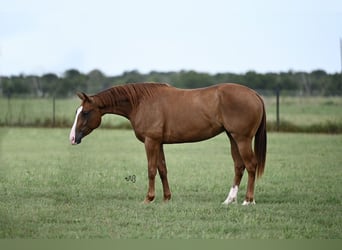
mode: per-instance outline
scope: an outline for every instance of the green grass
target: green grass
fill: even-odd
[[[30,99],[32,98],[21,99],[13,98],[8,101],[8,99],[0,98],[0,125],[11,126],[45,127],[51,127],[53,120],[53,99]],[[55,127],[71,127],[75,117],[75,112],[77,108],[81,103],[78,98],[74,98],[70,99],[56,99],[55,108]],[[102,120],[102,126],[105,127],[126,128],[130,128],[130,126],[125,118],[118,116],[104,116]]]
[[[157,196],[155,202],[149,205],[142,204],[147,188],[147,175],[146,158],[143,145],[135,139],[133,131],[127,130],[111,130],[97,129],[77,146],[70,146],[68,140],[69,129],[6,128],[2,127],[0,134],[0,238],[125,238],[237,239],[246,238],[269,239],[342,239],[341,190],[340,186],[342,158],[341,154],[342,142],[342,135],[295,134],[269,133],[267,163],[264,176],[256,183],[256,205],[247,207],[241,206],[246,190],[246,176],[244,176],[239,194],[239,204],[225,207],[220,204],[225,199],[233,178],[233,169],[229,151],[229,142],[224,134],[210,140],[193,144],[166,145],[165,150],[169,173],[169,180],[173,197],[167,205],[162,202],[162,192],[160,180],[156,180]],[[136,183],[124,179],[131,175],[136,175]]]
[[[296,125],[307,126],[317,124],[315,125],[330,123],[338,124],[342,125],[342,97],[291,97],[285,96],[280,98],[280,121],[284,121]],[[267,119],[270,123],[276,121],[276,97],[266,97],[265,100],[267,111]]]

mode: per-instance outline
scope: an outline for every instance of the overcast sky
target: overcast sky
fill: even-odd
[[[298,71],[311,71],[317,69],[322,69],[332,73],[341,71],[340,37],[342,39],[342,0],[284,0],[280,1],[263,0],[172,0],[168,1],[156,0],[98,0],[94,1],[80,0],[0,0],[0,75],[53,73],[60,74],[71,68],[87,73],[94,69],[99,69],[107,75],[118,75],[125,71],[136,70],[145,73],[152,71],[165,71],[192,70],[211,73],[224,72],[243,73],[251,69],[261,73],[293,70]]]

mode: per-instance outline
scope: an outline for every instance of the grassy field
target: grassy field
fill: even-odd
[[[156,200],[153,204],[145,205],[141,203],[147,191],[147,175],[146,158],[143,145],[136,140],[132,131],[97,129],[77,146],[70,146],[68,140],[69,129],[8,128],[4,126],[0,131],[0,238],[55,238],[129,238],[234,239],[248,238],[265,239],[342,239],[342,196],[340,184],[342,176],[341,166],[342,135],[300,134],[269,133],[267,163],[264,176],[256,183],[256,205],[247,207],[241,206],[246,189],[246,175],[243,179],[239,195],[239,204],[226,207],[221,205],[229,190],[233,176],[233,169],[229,151],[229,144],[225,135],[221,135],[213,139],[195,144],[166,145],[165,150],[169,173],[169,180],[173,196],[172,201],[167,204],[162,203],[162,193],[160,180],[156,181],[157,195]],[[135,176],[135,183],[128,176]]]
[[[280,120],[290,122],[296,125],[305,125],[320,124],[328,122],[342,124],[342,97],[298,97],[280,96]],[[266,97],[264,98],[267,110],[268,121],[276,121],[276,97]]]
[[[342,132],[342,97],[287,97],[285,96],[280,98],[280,120],[282,124],[281,130],[288,131],[323,132],[338,133]],[[0,125],[33,126],[51,126],[53,118],[53,111],[52,99],[12,99],[8,100],[0,97]],[[72,99],[56,99],[55,122],[55,127],[71,127],[73,121],[76,108],[80,103],[79,99],[76,98]],[[268,126],[270,130],[275,130],[276,112],[276,97],[265,97]],[[130,127],[128,123],[124,118],[117,116],[103,116],[102,127],[126,128]]]

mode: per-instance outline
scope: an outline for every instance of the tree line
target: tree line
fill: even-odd
[[[212,74],[194,71],[162,72],[152,71],[146,74],[143,74],[136,70],[128,71],[116,76],[107,76],[99,70],[95,69],[86,74],[75,69],[71,69],[64,72],[62,76],[51,73],[45,74],[41,76],[31,75],[0,76],[0,95],[9,97],[25,95],[35,97],[67,97],[74,96],[76,91],[82,91],[92,94],[115,85],[138,82],[165,82],[180,88],[197,88],[225,82],[232,82],[242,84],[257,90],[265,90],[271,92],[278,90],[292,92],[294,91],[303,95],[320,95],[325,96],[338,95],[342,95],[342,77],[341,73],[336,73],[330,74],[322,70],[317,70],[310,72],[296,72],[292,71],[276,73],[266,73],[262,74],[254,71],[239,74],[233,73],[222,73]]]

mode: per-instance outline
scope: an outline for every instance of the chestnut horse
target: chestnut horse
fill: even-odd
[[[151,203],[155,197],[155,177],[158,170],[163,187],[164,201],[170,200],[171,196],[167,176],[167,171],[164,153],[163,144],[194,142],[205,140],[224,132],[228,135],[231,145],[231,154],[234,161],[235,173],[233,184],[223,204],[229,204],[237,201],[237,192],[245,169],[247,169],[248,175],[247,191],[243,205],[254,204],[254,190],[255,178],[261,176],[264,171],[266,155],[266,117],[264,103],[261,97],[254,91],[244,86],[236,84],[219,84],[205,88],[188,90],[180,89],[161,83],[136,83],[119,86],[115,86],[95,95],[89,96],[83,93],[76,93],[83,102],[77,110],[75,120],[70,133],[70,144],[79,144],[83,138],[100,125],[102,115],[107,114],[117,114],[125,117],[130,121],[136,136],[145,146],[148,163],[148,176],[149,182],[147,194],[144,203]],[[253,137],[254,139],[254,153],[252,147]]]

